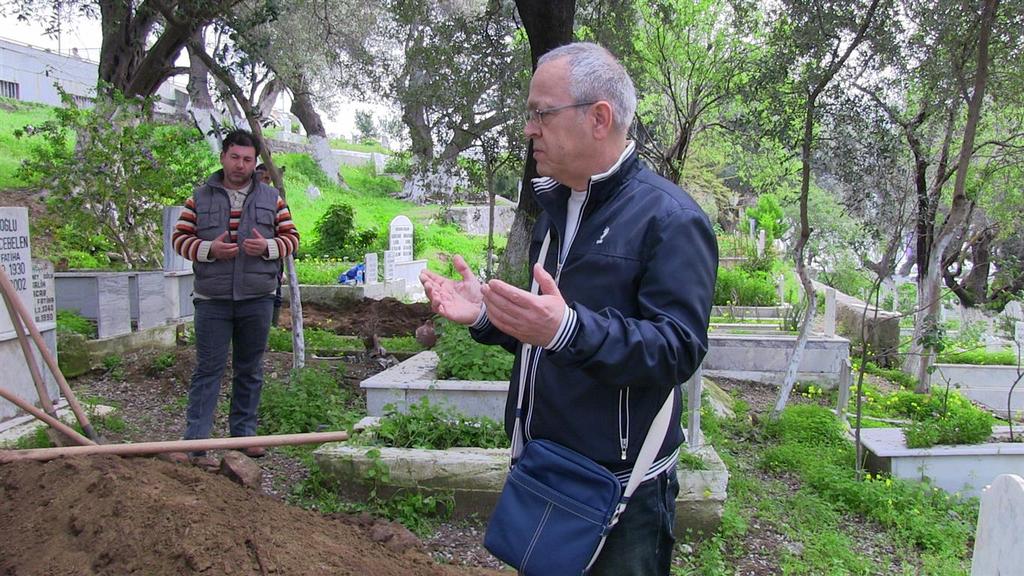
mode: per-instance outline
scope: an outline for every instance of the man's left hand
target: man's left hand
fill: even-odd
[[[257,229],[253,228],[252,231],[252,237],[248,238],[243,241],[243,249],[248,256],[262,256],[267,254],[268,241],[261,235]]]
[[[541,294],[535,295],[499,280],[492,280],[482,287],[483,296],[489,321],[501,331],[514,337],[522,342],[538,346],[547,346],[554,337],[560,325],[565,309],[565,302],[560,293],[553,277],[539,264],[534,264],[534,277],[538,284]]]

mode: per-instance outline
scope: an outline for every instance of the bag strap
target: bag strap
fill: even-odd
[[[522,423],[521,421],[523,397],[528,369],[532,363],[533,345],[526,343],[521,343],[519,386],[510,454],[510,469],[518,460],[524,447]],[[538,258],[538,262],[543,269],[552,236],[550,229],[545,236]],[[531,294],[539,294],[539,285],[535,277],[531,285]]]
[[[671,415],[674,393],[670,392],[663,405],[652,422],[623,493],[622,499],[613,517],[612,526],[624,509],[629,498],[641,483],[644,476],[653,463],[662,444],[667,436]],[[522,423],[522,406],[528,370],[533,363],[534,345],[522,343],[520,366],[519,388],[510,453],[510,467],[515,465],[521,455],[524,445],[524,433]],[[553,233],[549,230],[544,239],[537,262],[543,267]],[[531,286],[531,294],[538,294],[540,289],[535,278]]]

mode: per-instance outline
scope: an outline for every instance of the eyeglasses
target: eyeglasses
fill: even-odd
[[[545,116],[567,109],[593,105],[597,101],[590,101],[578,103],[570,104],[543,109],[526,110],[524,113],[524,118],[527,123],[534,122],[541,125],[544,125]]]

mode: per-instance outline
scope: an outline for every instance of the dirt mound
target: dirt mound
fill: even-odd
[[[342,335],[364,336],[375,334],[380,337],[412,336],[417,328],[434,315],[428,303],[415,303],[407,304],[393,298],[388,297],[380,300],[365,298],[361,300],[353,300],[338,308],[331,308],[310,304],[303,304],[303,318],[305,326],[329,330]],[[290,327],[290,316],[287,308],[282,310],[279,326]]]
[[[366,575],[381,576],[486,574],[483,570],[437,565],[418,547],[418,541],[400,526],[363,517],[325,517],[250,491],[222,477],[188,466],[147,458],[97,456],[58,459],[47,463],[19,462],[0,465],[0,575],[232,574],[237,575]]]

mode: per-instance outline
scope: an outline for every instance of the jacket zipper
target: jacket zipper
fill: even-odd
[[[629,388],[619,391],[619,408],[618,412],[619,418],[619,433],[620,457],[623,461],[627,460],[629,421]]]
[[[583,215],[589,201],[592,183],[588,181],[587,194],[581,207],[577,220],[577,225],[571,236],[563,255],[561,247],[561,238],[559,238],[559,244],[556,249],[556,271],[554,278],[557,287],[563,266],[566,260],[580,228],[583,222]],[[533,362],[532,369],[528,371],[529,382],[527,387],[530,397],[528,412],[524,427],[524,437],[526,441],[531,440],[530,427],[532,421],[535,392],[535,379],[542,348],[536,347],[535,358],[526,359]]]

